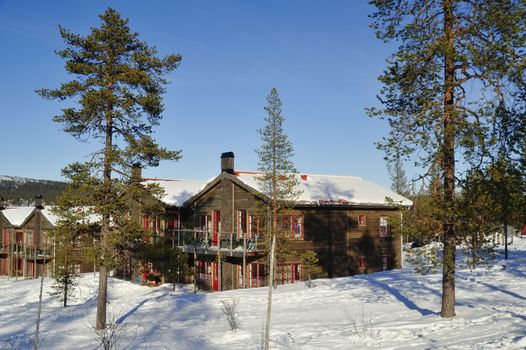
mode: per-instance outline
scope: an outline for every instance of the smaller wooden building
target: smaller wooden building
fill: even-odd
[[[55,248],[51,232],[55,227],[57,218],[50,209],[43,206],[41,200],[37,199],[34,207],[0,207],[0,275],[19,279],[35,278],[43,275],[52,277],[54,268]],[[76,256],[76,267],[78,272],[93,272],[94,264],[81,257],[80,251]]]

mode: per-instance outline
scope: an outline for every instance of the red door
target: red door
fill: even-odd
[[[213,286],[212,286],[214,291],[219,291],[218,272],[218,263],[214,262],[212,262],[212,282]]]
[[[221,229],[221,220],[220,211],[218,210],[214,210],[213,213],[213,237],[212,239],[213,245],[218,245],[218,234],[220,233]]]

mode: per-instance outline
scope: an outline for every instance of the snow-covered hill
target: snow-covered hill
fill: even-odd
[[[63,192],[66,185],[65,182],[49,180],[34,179],[15,176],[0,175],[0,197],[7,201],[7,204],[14,205],[32,205],[34,201],[35,196],[42,195],[45,203],[51,203],[55,201],[56,196]]]
[[[457,271],[457,317],[450,319],[440,319],[441,274],[417,275],[410,268],[367,275],[317,281],[317,287],[309,289],[302,284],[281,286],[275,289],[271,331],[271,349],[526,349],[526,239],[515,239],[508,261],[496,260],[492,267]],[[109,312],[118,323],[123,325],[120,349],[261,349],[267,293],[267,288],[192,294],[190,286],[182,286],[173,293],[168,285],[151,288],[110,278],[109,289]],[[81,280],[78,299],[73,306],[63,309],[59,303],[46,294],[44,298],[41,329],[43,341],[42,349],[95,349],[98,343],[91,327],[95,318],[97,277],[87,273]],[[0,280],[0,349],[26,349],[30,347],[35,327],[39,281],[35,280],[13,282],[4,278]],[[238,316],[242,328],[232,334],[221,310],[221,300],[239,299]],[[52,281],[47,278],[44,287],[49,292]]]

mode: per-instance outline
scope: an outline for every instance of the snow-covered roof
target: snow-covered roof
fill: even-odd
[[[201,191],[210,180],[189,180],[155,179],[147,179],[141,183],[144,184],[158,184],[165,192],[163,196],[160,200],[164,203],[171,206],[181,207],[183,203]]]
[[[51,209],[46,207],[41,211],[44,217],[54,226],[56,226],[57,223],[59,218],[58,217],[58,216],[51,211]]]
[[[386,197],[390,198],[395,204],[406,206],[412,205],[412,201],[392,191],[360,177],[306,174],[297,174],[299,182],[299,190],[302,192],[297,202],[306,204],[329,205],[387,205]],[[234,173],[237,178],[245,184],[259,192],[263,192],[261,184],[256,178],[262,173],[237,171]]]
[[[32,206],[30,207],[8,207],[3,210],[2,209],[2,213],[12,226],[18,227],[21,226],[33,211],[36,208]]]
[[[25,224],[27,220],[31,217],[35,209],[35,206],[29,206],[25,207],[8,207],[1,212],[13,227],[19,227]],[[49,222],[52,226],[56,226],[59,219],[57,215],[52,212],[52,207],[46,207],[40,211],[43,215]],[[94,214],[88,215],[88,222],[95,223],[100,221],[100,216]]]
[[[56,226],[59,220],[59,216],[54,213],[53,212],[52,207],[46,207],[41,211],[44,217],[54,226]],[[88,223],[96,223],[101,221],[101,217],[100,215],[91,213],[92,214],[87,215],[86,219]],[[92,209],[91,207],[77,207],[74,209],[78,213],[84,211],[86,211]]]

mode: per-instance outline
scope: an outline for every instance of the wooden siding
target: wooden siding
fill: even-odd
[[[297,206],[289,214],[303,216],[303,238],[290,240],[290,249],[296,253],[289,261],[299,261],[302,254],[309,249],[317,253],[321,264],[330,277],[347,276],[360,273],[367,273],[401,267],[401,240],[399,235],[391,231],[387,237],[380,237],[380,217],[387,216],[389,225],[399,214],[397,208],[357,206]],[[256,195],[234,181],[228,175],[222,174],[219,181],[181,211],[185,228],[198,228],[198,215],[210,214],[215,210],[221,210],[221,232],[237,233],[237,211],[244,209],[247,215],[257,215],[261,209],[261,201]],[[267,264],[267,258],[265,254],[255,256],[245,255],[245,261],[242,257],[222,256],[211,250],[209,258],[221,259],[220,282],[221,290],[225,290],[243,287],[238,280],[238,267],[252,263]],[[365,268],[360,268],[358,264],[361,257],[365,257]],[[365,215],[365,225],[359,225],[359,215]],[[211,289],[211,284],[206,287]]]

